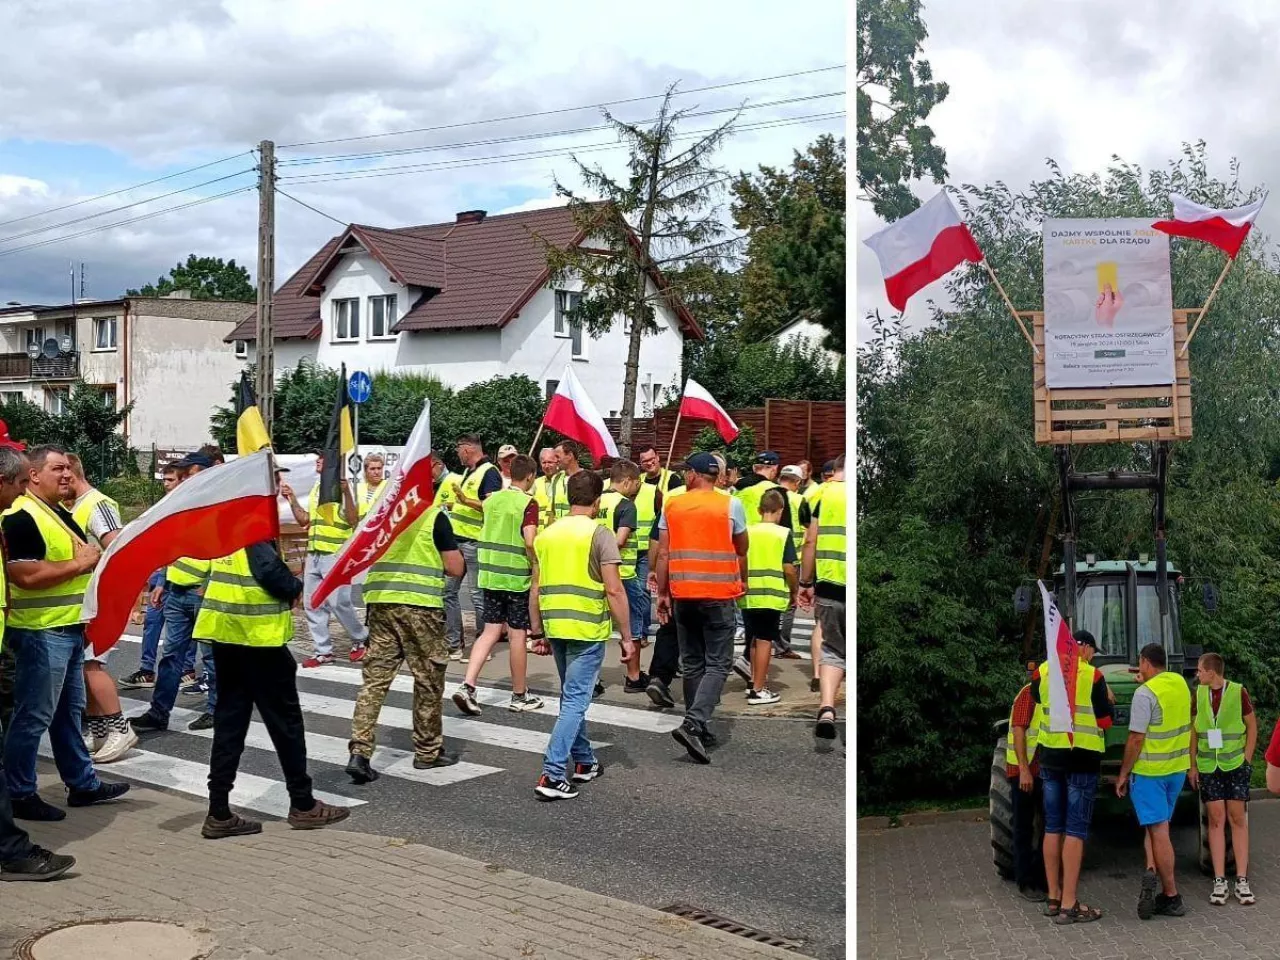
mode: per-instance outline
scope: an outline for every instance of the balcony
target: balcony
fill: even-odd
[[[65,353],[53,358],[39,357],[33,360],[25,353],[0,353],[0,381],[27,380],[74,380],[80,376],[79,358],[79,352]]]

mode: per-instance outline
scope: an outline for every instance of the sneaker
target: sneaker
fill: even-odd
[[[641,672],[640,676],[634,681],[628,678],[624,683],[624,693],[631,694],[640,694],[646,692],[649,684],[650,678],[646,673]]]
[[[302,667],[308,669],[316,668],[333,663],[335,657],[331,654],[319,654],[311,657],[303,661]]]
[[[197,681],[197,677],[193,669],[184,673],[181,678],[180,685],[188,685],[193,684]]]
[[[544,705],[543,699],[527,692],[518,694],[513,692],[510,701],[508,705],[508,709],[513,712],[523,712],[541,709]]]
[[[95,737],[90,731],[83,731],[82,736],[86,750],[91,757],[105,744],[107,737]]]
[[[1144,872],[1141,883],[1140,895],[1137,907],[1138,917],[1142,920],[1149,920],[1153,915],[1155,908],[1155,902],[1158,879],[1156,871],[1149,869]]]
[[[1220,906],[1226,904],[1229,893],[1229,884],[1225,877],[1215,877],[1209,900],[1210,904]]]
[[[379,772],[373,769],[368,758],[352,753],[345,769],[346,773],[355,784],[364,784],[372,782],[379,778]]]
[[[1187,910],[1183,897],[1179,894],[1169,898],[1163,894],[1159,894],[1155,897],[1154,912],[1159,915],[1179,917],[1185,915]]]
[[[465,647],[460,647],[455,649],[450,650],[449,656],[449,660],[455,662],[461,662],[463,659],[465,651]]]
[[[10,798],[14,819],[42,822],[57,822],[65,819],[66,815],[65,811],[46,802],[38,794],[34,793],[28,796]]]
[[[482,709],[476,698],[475,688],[463,682],[451,697],[455,704],[462,713],[471,716],[478,716],[482,713]]]
[[[1234,894],[1239,903],[1243,905],[1255,905],[1256,899],[1252,892],[1248,881],[1246,877],[1241,876],[1237,878],[1234,889]]]
[[[260,822],[248,820],[233,814],[227,819],[223,820],[217,819],[210,815],[206,817],[201,829],[201,836],[207,839],[219,839],[258,834],[262,832],[262,826]]]
[[[782,698],[776,693],[766,688],[759,690],[750,690],[747,695],[747,701],[748,705],[768,705],[778,703]]]
[[[686,720],[680,727],[672,731],[673,738],[684,747],[692,758],[697,762],[705,765],[711,762],[705,745],[702,741],[699,731],[691,721]]]
[[[208,682],[203,678],[195,682],[182,688],[180,692],[186,696],[207,696],[209,689]]]
[[[593,689],[592,698],[593,700],[598,699],[605,693],[605,685],[598,680]]]
[[[23,858],[0,863],[0,881],[47,881],[56,879],[66,873],[76,862],[73,856],[59,855],[38,846],[33,846],[29,854]]]
[[[120,688],[125,689],[154,688],[156,679],[156,672],[142,670],[141,669],[117,681]]]
[[[84,807],[116,800],[128,792],[131,784],[125,783],[109,783],[100,781],[97,787],[89,790],[69,790],[67,799],[68,807]]]
[[[698,738],[704,746],[709,749],[719,745],[718,738],[707,729],[698,734]]]
[[[572,781],[579,783],[589,782],[603,775],[603,766],[597,762],[588,764],[575,763],[574,771],[571,777]]]
[[[535,793],[540,801],[553,801],[561,799],[570,799],[578,797],[578,790],[565,780],[554,780],[544,774],[540,778],[535,787]]]
[[[441,752],[438,756],[431,760],[423,760],[415,757],[412,763],[413,768],[421,770],[441,768],[456,765],[459,761],[458,757],[453,755]]]
[[[365,658],[367,647],[361,643],[360,645],[353,645],[348,656],[351,663],[360,663]]]
[[[675,704],[668,687],[664,682],[656,678],[652,678],[646,690],[648,697],[656,706],[664,708],[673,708]]]
[[[751,667],[746,657],[740,655],[734,661],[732,667],[733,671],[748,684],[752,683]]]
[[[192,732],[206,730],[210,730],[214,728],[214,719],[213,714],[206,711],[199,716],[188,725],[187,730]]]
[[[130,718],[130,725],[137,732],[162,732],[167,731],[168,727],[167,721],[161,721],[148,711],[136,717]]]
[[[317,800],[311,810],[303,811],[291,808],[287,817],[287,821],[292,828],[305,830],[322,828],[343,821],[349,817],[350,811],[348,807],[333,806]]]
[[[91,756],[95,764],[108,764],[124,758],[139,742],[138,737],[130,725],[126,731],[111,730],[101,747]]]

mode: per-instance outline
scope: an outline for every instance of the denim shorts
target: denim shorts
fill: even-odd
[[[1172,819],[1174,808],[1186,778],[1185,771],[1161,776],[1151,776],[1132,774],[1130,778],[1129,790],[1140,825],[1146,827],[1168,822]]]
[[[1098,773],[1069,772],[1057,770],[1050,770],[1042,767],[1040,773],[1044,791],[1044,817],[1046,834],[1063,834],[1083,840],[1087,839],[1097,792],[1099,777]]]

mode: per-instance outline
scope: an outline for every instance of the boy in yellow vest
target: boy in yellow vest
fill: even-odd
[[[639,466],[628,460],[616,460],[609,468],[609,486],[602,495],[598,519],[615,534],[622,559],[619,572],[628,601],[632,636],[637,640],[634,656],[624,663],[626,674],[624,693],[644,694],[651,678],[640,669],[640,643],[643,638],[643,611],[652,604],[647,587],[647,573],[644,581],[640,580],[638,565],[639,558],[640,524],[636,499],[641,485]]]
[[[1047,883],[1043,858],[1038,856],[1035,832],[1035,819],[1043,804],[1043,790],[1039,777],[1039,766],[1036,760],[1036,747],[1043,708],[1033,700],[1030,681],[1019,692],[1014,701],[1010,716],[1006,754],[1006,774],[1010,781],[1014,880],[1023,898],[1033,902],[1044,902],[1047,896]]]
[[[1144,684],[1134,692],[1124,757],[1116,785],[1116,796],[1131,794],[1134,807],[1145,834],[1146,870],[1142,879],[1137,911],[1140,919],[1147,920],[1154,914],[1182,917],[1187,909],[1176,887],[1175,856],[1169,829],[1176,802],[1190,767],[1191,698],[1187,684],[1180,675],[1166,671],[1166,653],[1160,644],[1150,643],[1140,653],[1138,673]],[[1156,893],[1157,882],[1163,892]]]
[[[750,656],[751,678],[747,695],[748,706],[776,704],[781,698],[765,686],[774,646],[779,642],[782,613],[794,604],[797,587],[797,554],[791,530],[780,523],[788,506],[781,491],[772,489],[764,492],[757,504],[760,521],[748,525],[747,583],[746,592],[739,602],[742,612],[747,649]]]
[[[1225,905],[1229,888],[1225,873],[1225,822],[1230,819],[1236,866],[1235,897],[1243,906],[1256,903],[1247,878],[1249,853],[1247,807],[1258,731],[1257,720],[1247,691],[1241,684],[1225,680],[1225,662],[1219,653],[1205,653],[1198,661],[1198,683],[1192,703],[1194,733],[1190,741],[1191,765],[1188,777],[1192,788],[1198,790],[1208,814],[1209,844],[1214,873],[1210,904]]]

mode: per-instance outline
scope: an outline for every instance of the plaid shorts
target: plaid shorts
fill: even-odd
[[[1252,773],[1252,765],[1246,762],[1234,770],[1228,771],[1217,771],[1207,774],[1201,774],[1199,778],[1201,799],[1205,802],[1224,801],[1248,801],[1250,792],[1250,784]]]

